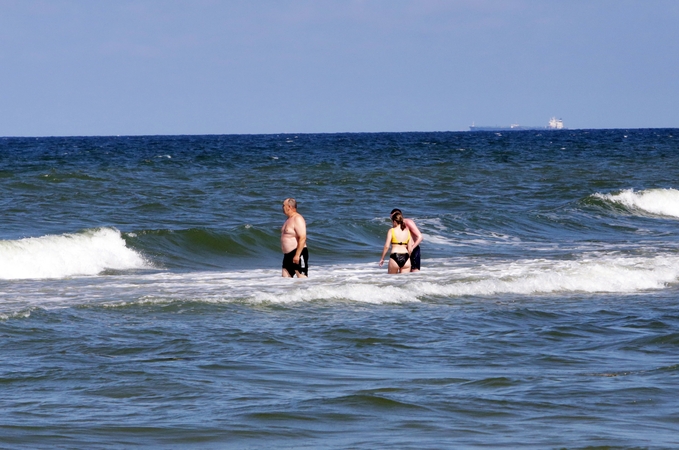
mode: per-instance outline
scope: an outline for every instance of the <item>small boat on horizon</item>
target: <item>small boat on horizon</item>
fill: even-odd
[[[565,129],[562,119],[557,119],[556,117],[552,117],[549,121],[548,125],[543,127],[535,126],[522,126],[518,124],[512,124],[509,126],[477,126],[473,124],[469,127],[471,131],[511,131],[534,130],[560,130]]]

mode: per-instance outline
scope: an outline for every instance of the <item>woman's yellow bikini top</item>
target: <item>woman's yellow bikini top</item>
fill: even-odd
[[[395,228],[396,227],[392,228],[392,239],[391,241],[392,245],[407,245],[411,238],[411,235],[409,229],[406,229],[408,234],[408,237],[405,242],[399,242],[396,237],[395,232]]]

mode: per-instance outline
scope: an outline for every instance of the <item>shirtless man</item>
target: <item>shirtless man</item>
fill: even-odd
[[[414,241],[412,245],[413,249],[410,256],[411,264],[411,272],[418,272],[420,269],[420,249],[419,245],[423,240],[422,234],[412,219],[403,218],[404,223],[409,230]],[[401,213],[403,212],[399,209],[396,208],[391,211],[390,216],[397,212]]]
[[[297,211],[297,202],[292,198],[288,198],[283,201],[283,212],[288,217],[281,229],[281,248],[284,255],[282,267],[282,277],[292,277],[296,274],[298,278],[307,277],[308,273],[308,251],[306,247],[306,224],[304,218]]]

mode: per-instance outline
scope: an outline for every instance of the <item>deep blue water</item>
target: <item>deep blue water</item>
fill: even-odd
[[[0,448],[118,448],[149,446],[169,448],[674,448],[679,446],[679,129],[428,133],[323,134],[303,135],[0,138],[0,402]],[[422,273],[391,276],[377,264],[389,225],[388,212],[398,206],[424,233]],[[284,220],[280,204],[285,197],[295,197],[309,229],[310,279],[280,279],[279,229]]]

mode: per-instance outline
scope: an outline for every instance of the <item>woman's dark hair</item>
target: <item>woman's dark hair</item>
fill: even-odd
[[[403,217],[400,211],[397,211],[391,215],[391,220],[395,222],[400,225],[401,230],[404,230],[406,227],[404,223]]]

